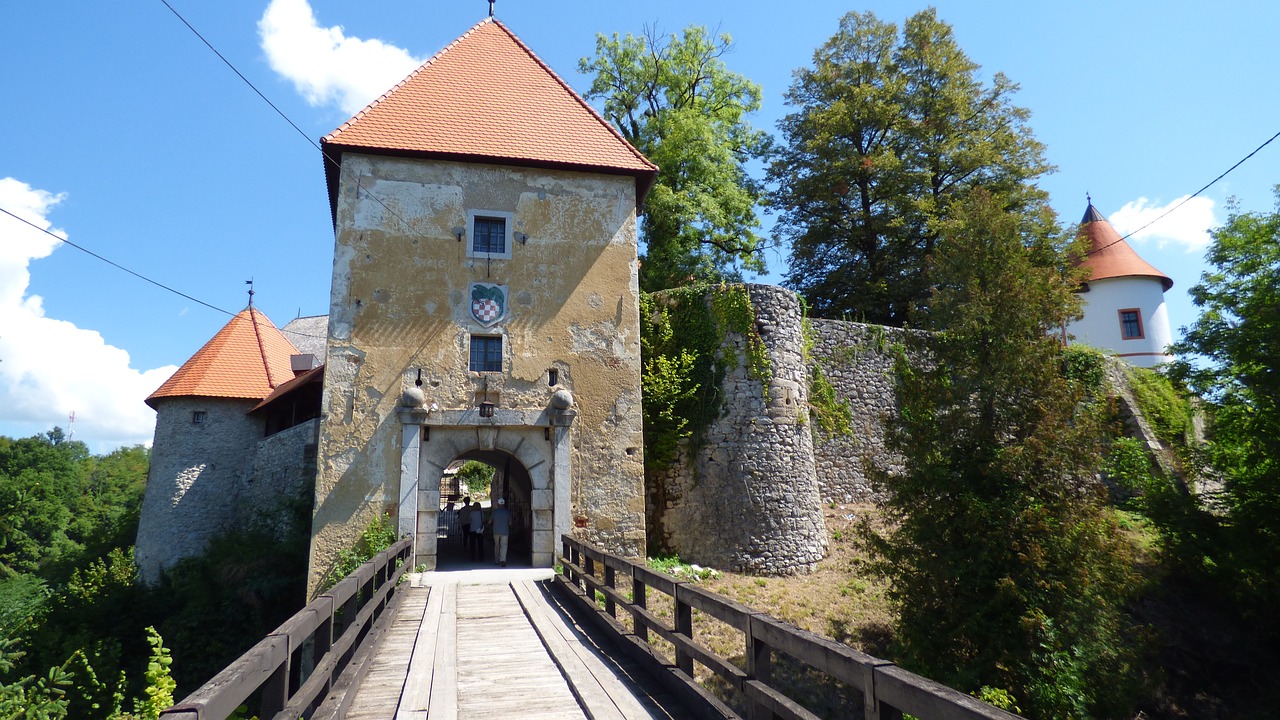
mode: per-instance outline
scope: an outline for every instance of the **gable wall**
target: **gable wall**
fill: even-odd
[[[465,411],[475,409],[485,380],[500,409],[545,410],[555,389],[568,389],[575,397],[572,445],[572,524],[575,532],[616,551],[639,554],[644,546],[638,309],[634,179],[627,177],[450,162],[367,156],[345,154],[337,214],[337,230],[311,560],[312,584],[378,513],[397,511],[405,436],[398,412],[404,390],[414,387],[418,369],[422,369],[424,407],[465,424]],[[525,244],[513,243],[511,260],[468,259],[469,231],[460,243],[455,233],[466,229],[468,209],[510,213],[515,232],[528,236]],[[470,316],[470,282],[507,284],[510,300],[508,317],[487,330]],[[503,336],[504,372],[480,374],[468,370],[468,341],[472,333]],[[559,385],[549,388],[547,370],[559,371]],[[420,489],[434,479],[418,478]]]

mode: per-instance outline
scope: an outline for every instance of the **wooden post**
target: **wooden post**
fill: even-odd
[[[320,662],[331,649],[332,645],[334,623],[333,618],[335,609],[331,601],[325,618],[316,629],[313,635],[313,665]],[[327,695],[334,681],[334,675],[331,670],[324,686],[324,694]]]
[[[277,667],[261,688],[261,716],[271,718],[283,710],[289,696],[289,679],[290,653],[286,652],[285,659],[283,663]]]
[[[640,580],[633,575],[632,582],[633,604],[642,609],[647,609],[646,602],[646,594],[647,586]],[[648,643],[649,639],[649,631],[647,625],[633,615],[633,633],[643,642]]]
[[[766,685],[770,685],[772,672],[772,657],[771,648],[756,636],[756,619],[753,615],[748,625],[749,629],[746,637],[747,651],[747,672],[748,678],[758,681]],[[750,706],[748,720],[774,720],[775,716],[771,709],[761,703],[753,701]]]
[[[682,634],[692,641],[693,637],[692,616],[692,607],[680,599],[681,595],[679,591],[681,584],[677,584],[675,593],[673,597],[675,601],[675,630],[677,634]],[[677,661],[677,667],[692,678],[694,674],[693,667],[693,659],[691,655],[677,647],[676,651]]]
[[[567,538],[563,536],[561,537],[562,545],[562,562],[566,564],[566,565],[571,562],[571,551],[570,544]],[[570,582],[574,581],[571,570],[567,567],[563,567],[563,573]]]
[[[615,569],[606,563],[604,570],[604,578],[605,586],[611,589],[615,589]],[[615,602],[611,596],[606,596],[606,612],[612,617],[616,619],[616,609]]]

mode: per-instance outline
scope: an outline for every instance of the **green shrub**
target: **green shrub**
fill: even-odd
[[[1176,446],[1187,446],[1192,428],[1194,410],[1185,393],[1177,389],[1167,377],[1153,370],[1142,368],[1129,368],[1128,376],[1132,390],[1139,407],[1159,439],[1167,445]]]
[[[337,559],[326,575],[321,585],[323,589],[331,588],[366,562],[396,542],[396,528],[394,518],[389,514],[384,514],[375,519],[363,532],[353,547],[340,551]]]

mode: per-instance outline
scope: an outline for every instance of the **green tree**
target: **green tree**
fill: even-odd
[[[890,527],[882,535],[866,529],[880,571],[889,579],[904,664],[926,675],[971,693],[984,687],[1009,690],[1032,718],[1083,718],[1119,699],[1126,676],[1121,603],[1131,583],[1126,555],[1096,476],[1105,446],[1097,388],[1068,378],[1066,354],[1053,331],[1080,309],[1050,211],[1012,212],[1004,198],[979,190],[953,201],[927,276],[934,291],[913,317],[931,333],[912,336],[912,353],[901,354],[894,368],[899,413],[888,421],[887,445],[903,457],[902,472],[877,477]]]
[[[496,470],[491,466],[483,462],[468,460],[459,468],[456,476],[463,493],[478,497],[488,495]]]
[[[90,457],[87,447],[82,442],[65,440],[59,428],[45,434],[17,440],[0,437],[0,536],[0,577],[17,572],[32,573],[49,570],[50,565],[80,551],[82,547],[67,531],[72,518],[72,512],[87,473],[86,465]]]
[[[988,84],[978,78],[979,67],[957,45],[951,28],[930,8],[909,18],[902,31],[868,13],[844,15],[837,33],[815,51],[813,66],[799,69],[785,98],[797,109],[778,124],[784,139],[769,170],[770,203],[780,215],[776,230],[791,242],[791,264],[784,283],[804,295],[815,315],[826,318],[849,314],[869,322],[903,325],[911,304],[927,297],[926,259],[935,249],[948,200],[979,186],[1001,195],[1013,210],[1036,210],[1047,198],[1032,182],[1052,169],[1026,123],[1030,112],[1011,103],[1018,86],[998,72]]]
[[[1191,290],[1192,299],[1203,312],[1173,349],[1179,356],[1172,373],[1207,401],[1212,433],[1204,455],[1224,481],[1226,512],[1219,520],[1220,542],[1200,547],[1214,556],[1212,563],[1192,562],[1215,567],[1224,574],[1222,586],[1245,602],[1245,610],[1256,620],[1265,620],[1265,630],[1274,633],[1280,625],[1274,611],[1280,600],[1280,186],[1276,187],[1277,209],[1270,213],[1241,213],[1234,206],[1225,225],[1213,232],[1213,242],[1207,255],[1211,268]]]
[[[760,86],[729,70],[722,59],[733,47],[728,34],[713,38],[704,27],[690,26],[679,36],[662,37],[650,29],[642,36],[597,35],[595,56],[580,59],[579,71],[594,77],[587,99],[603,99],[603,114],[629,141],[662,169],[649,195],[640,220],[645,248],[641,269],[641,285],[647,292],[699,282],[741,279],[739,269],[764,270],[755,207],[763,191],[744,169],[747,162],[762,157],[768,148],[768,135],[751,127],[745,118],[760,107]]]

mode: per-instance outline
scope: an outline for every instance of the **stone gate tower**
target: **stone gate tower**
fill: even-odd
[[[616,551],[639,555],[645,546],[641,421],[636,212],[657,171],[502,23],[487,18],[417,69],[410,76],[322,140],[336,238],[311,555],[311,586],[378,513],[394,514],[401,534],[415,534],[417,562],[434,568],[440,475],[453,460],[472,457],[507,469],[505,494],[527,519],[532,562],[550,567],[560,533],[571,532]]]

